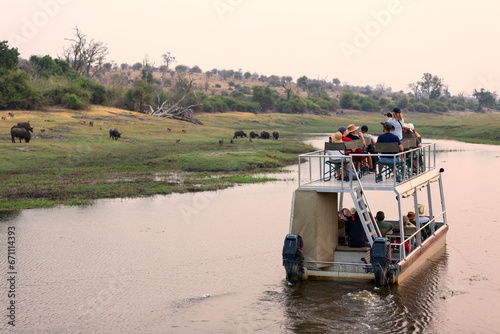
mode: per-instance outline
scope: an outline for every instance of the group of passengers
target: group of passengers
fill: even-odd
[[[348,127],[341,126],[328,140],[332,143],[339,143],[357,140],[361,140],[362,148],[354,149],[327,151],[331,161],[335,161],[349,155],[354,153],[361,154],[375,154],[375,143],[398,143],[398,152],[380,152],[383,154],[396,154],[405,151],[400,140],[408,138],[415,138],[417,147],[421,147],[421,136],[416,132],[413,124],[409,123],[404,123],[403,115],[400,108],[394,108],[392,112],[385,114],[387,121],[381,123],[383,130],[383,134],[376,139],[374,136],[368,133],[369,128],[365,125],[362,126],[360,131],[356,134],[356,130],[360,128],[351,123]],[[370,155],[365,159],[368,166],[368,172],[375,173],[374,160]],[[393,164],[394,158],[387,156],[381,156],[379,159],[381,164]],[[353,163],[358,171],[361,167],[363,157],[353,157]],[[336,179],[341,180],[340,171],[337,171]],[[346,169],[349,167],[346,164]]]
[[[347,245],[350,247],[363,247],[368,246],[367,239],[361,220],[355,208],[350,209],[344,208],[339,213],[339,238],[342,245]],[[392,223],[385,221],[385,215],[383,211],[378,211],[375,218],[378,227],[382,236],[384,237],[388,234],[393,234],[394,230],[399,230],[399,228],[395,228]],[[416,228],[416,216],[413,211],[409,211],[403,218],[403,222],[404,228]],[[421,227],[428,223],[430,219],[426,214],[426,210],[424,205],[418,203],[418,208],[420,227]],[[427,226],[422,232],[422,237],[425,239],[429,234],[429,227]]]

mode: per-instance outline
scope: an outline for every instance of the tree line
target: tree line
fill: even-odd
[[[199,66],[191,67],[179,64],[172,69],[176,59],[169,51],[162,56],[162,64],[156,68],[147,57],[140,63],[119,65],[123,73],[108,75],[112,68],[119,68],[106,60],[108,52],[106,44],[88,38],[76,27],[74,37],[67,39],[70,44],[63,49],[63,55],[56,60],[49,56],[32,56],[28,59],[21,59],[16,48],[10,48],[7,41],[0,42],[0,109],[30,109],[58,105],[73,109],[85,109],[91,104],[101,104],[134,111],[151,113],[168,104],[187,108],[194,112],[219,112],[236,111],[257,113],[264,112],[328,114],[340,108],[382,113],[397,107],[416,112],[481,111],[485,108],[500,109],[496,94],[483,89],[472,92],[475,99],[467,98],[463,93],[452,97],[443,79],[425,72],[420,80],[408,85],[410,93],[395,92],[381,83],[374,88],[350,86],[336,78],[330,81],[300,77],[294,82],[291,76],[263,75],[241,71],[212,69],[204,73]],[[211,87],[209,79],[217,75],[223,82],[228,82],[229,88],[223,91],[218,83]],[[198,85],[189,77],[193,73],[204,74],[205,84]],[[122,74],[129,70],[138,71],[139,75],[133,78]]]

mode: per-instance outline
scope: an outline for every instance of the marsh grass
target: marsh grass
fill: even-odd
[[[93,199],[137,197],[178,192],[213,190],[226,188],[239,183],[266,182],[275,178],[260,175],[280,171],[285,166],[296,163],[298,154],[314,151],[313,147],[302,142],[314,133],[333,133],[339,126],[353,123],[357,125],[367,124],[372,134],[380,134],[383,116],[371,113],[353,112],[338,116],[231,113],[198,115],[203,126],[105,107],[95,107],[85,111],[70,111],[56,108],[39,111],[11,111],[16,115],[11,119],[6,111],[0,112],[7,120],[0,120],[0,209],[7,210],[37,207],[49,207],[59,204],[74,205],[89,204]],[[500,114],[452,114],[448,115],[416,114],[404,116],[407,121],[411,120],[424,138],[441,138],[500,144]],[[12,125],[29,120],[34,129],[30,143],[11,143],[10,130]],[[268,140],[239,138],[230,143],[234,130],[242,130],[246,132],[279,131],[279,140]],[[123,135],[116,141],[109,138],[109,128],[117,128]],[[89,121],[93,121],[94,127],[89,126]]]

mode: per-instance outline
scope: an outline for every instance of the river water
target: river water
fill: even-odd
[[[139,199],[100,200],[91,206],[28,210],[0,215],[0,269],[2,280],[0,286],[0,332],[23,333],[349,333],[500,333],[500,283],[498,263],[500,249],[496,247],[500,231],[498,211],[500,178],[500,147],[436,140],[438,150],[436,166],[445,168],[444,177],[446,205],[450,227],[446,248],[414,276],[399,285],[376,290],[373,284],[313,281],[291,286],[286,285],[281,259],[283,240],[288,231],[292,192],[297,186],[295,167],[290,167],[291,173],[279,174],[282,180],[263,184],[246,185],[215,192],[180,194]],[[15,298],[8,297],[11,286],[7,257],[7,232],[15,227]],[[8,324],[9,302],[15,300],[15,327]],[[321,146],[324,138],[312,144]]]

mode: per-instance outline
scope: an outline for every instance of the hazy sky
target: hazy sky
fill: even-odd
[[[16,46],[24,59],[34,54],[59,56],[77,26],[87,36],[106,43],[109,50],[108,59],[120,64],[142,62],[146,53],[156,66],[161,66],[161,55],[169,51],[177,60],[176,65],[198,66],[204,71],[216,68],[248,71],[268,75],[291,75],[294,80],[303,75],[330,81],[335,78],[356,86],[384,84],[395,90],[409,91],[408,84],[420,80],[423,73],[429,72],[444,79],[452,94],[464,92],[469,96],[474,89],[482,88],[500,93],[499,47],[500,25],[500,0],[486,0],[468,1],[444,0],[252,0],[111,0],[35,0],[9,1],[3,0],[0,18],[0,40],[8,40],[11,47]]]

